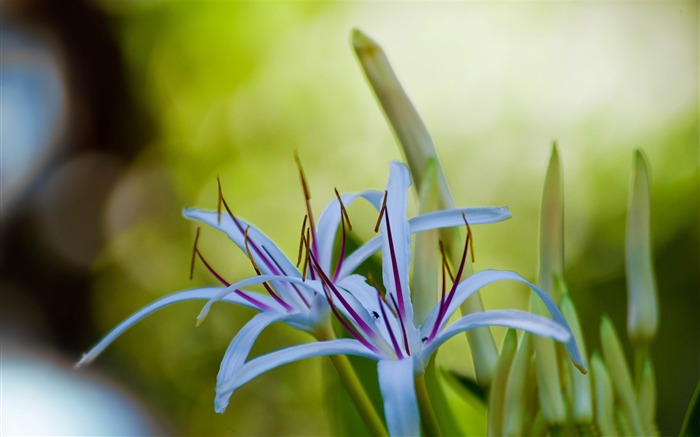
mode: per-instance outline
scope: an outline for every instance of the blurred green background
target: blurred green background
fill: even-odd
[[[297,149],[305,167],[317,215],[337,188],[342,192],[385,186],[389,162],[402,156],[350,48],[351,28],[360,28],[382,45],[432,135],[457,203],[466,206],[509,205],[514,217],[505,223],[475,229],[476,269],[511,269],[535,281],[540,193],[552,140],[558,140],[565,176],[567,280],[584,325],[589,350],[597,349],[600,315],[610,314],[619,332],[625,331],[624,234],[633,149],[645,150],[652,172],[653,239],[660,298],[660,334],[653,346],[659,389],[659,426],[663,435],[677,433],[700,372],[700,193],[698,112],[698,2],[292,2],[103,1],[77,2],[82,15],[51,15],[51,2],[12,2],[4,17],[21,31],[47,36],[67,79],[58,150],[13,205],[5,203],[3,255],[4,323],[16,327],[22,347],[53,345],[68,363],[134,310],[166,293],[213,282],[201,266],[189,282],[188,270],[195,225],[180,217],[183,205],[215,209],[217,175],[234,211],[266,232],[292,258],[296,255],[304,205],[292,153]],[[320,435],[333,430],[323,383],[327,362],[317,359],[272,371],[238,391],[224,416],[213,412],[214,384],[220,358],[233,335],[253,312],[219,304],[199,330],[193,325],[201,304],[189,302],[154,315],[120,339],[88,371],[108,376],[135,396],[168,432],[185,435]],[[209,261],[230,281],[254,274],[244,255],[214,230],[204,229],[199,246]],[[310,339],[285,325],[273,326],[261,336],[253,355]],[[527,290],[509,285],[485,289],[486,307],[526,306]],[[465,374],[473,371],[464,339],[458,339],[442,352],[439,360]],[[349,210],[357,237],[370,237],[377,213],[353,205]],[[107,50],[75,50],[102,42]],[[110,59],[115,68],[90,68]],[[71,304],[57,311],[50,299]],[[73,32],[61,31],[72,22]]]

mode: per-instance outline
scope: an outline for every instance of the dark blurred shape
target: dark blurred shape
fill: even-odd
[[[3,1],[2,16],[2,140],[3,157],[2,178],[3,201],[0,228],[0,275],[2,281],[3,313],[29,313],[21,319],[24,326],[3,327],[3,333],[20,333],[23,329],[78,358],[80,352],[100,334],[92,330],[89,315],[90,265],[106,240],[102,219],[107,199],[126,162],[130,161],[145,143],[146,123],[135,106],[127,88],[122,58],[107,21],[91,3],[83,1],[58,2],[50,0]],[[3,317],[3,325],[15,322]],[[44,329],[48,331],[41,336],[35,331]]]

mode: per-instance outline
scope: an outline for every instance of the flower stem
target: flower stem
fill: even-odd
[[[426,436],[437,437],[442,436],[438,422],[429,397],[424,375],[421,375],[415,378],[415,388],[424,432]]]
[[[333,355],[329,357],[339,376],[342,383],[352,400],[369,431],[374,437],[384,437],[389,436],[382,420],[371,401],[350,362],[348,358],[344,355]],[[331,340],[336,338],[330,323],[329,323],[315,333],[317,340]]]

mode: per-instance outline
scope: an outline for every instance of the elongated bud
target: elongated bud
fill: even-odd
[[[632,431],[636,435],[644,435],[644,429],[642,425],[641,417],[638,409],[637,402],[631,376],[621,343],[612,323],[608,317],[604,316],[602,319],[600,332],[602,349],[604,360],[610,376],[614,390],[620,402],[622,411]]]
[[[450,193],[431,138],[421,118],[400,83],[381,47],[358,29],[353,29],[352,34],[352,43],[361,66],[404,152],[416,188],[419,192],[425,182],[429,159],[434,159],[436,176],[439,187],[438,205],[440,209],[454,208],[455,203]],[[498,357],[497,349],[489,329],[479,328],[466,333],[472,352],[477,380],[482,387],[486,387],[490,384]],[[463,241],[459,230],[445,229],[441,234],[447,247],[447,252],[453,262],[459,259],[459,250],[453,242]],[[460,309],[464,313],[483,311],[480,295],[476,294],[460,305]],[[467,263],[467,274],[471,273],[471,264]]]
[[[515,330],[509,329],[505,337],[497,367],[489,393],[488,424],[488,436],[499,436],[503,434],[503,421],[505,416],[508,412],[504,411],[504,403],[507,396],[506,388],[507,388],[508,377],[513,359],[517,348],[517,336]]]
[[[634,173],[632,179],[627,225],[626,244],[626,268],[628,292],[628,334],[634,344],[647,344],[652,341],[656,333],[658,325],[658,305],[655,274],[653,270],[651,248],[650,217],[650,179],[647,163],[643,153],[638,149],[634,155]]]
[[[534,337],[535,355],[535,362],[539,399],[543,416],[549,427],[553,429],[563,426],[566,420],[566,413],[564,399],[562,391],[560,375],[556,348],[553,340],[546,338]],[[533,298],[531,303],[533,312],[536,314],[546,316],[548,312],[540,300]]]
[[[417,189],[423,185],[428,162],[430,158],[436,157],[436,152],[431,138],[422,120],[395,74],[382,48],[358,29],[353,29],[352,34],[352,43],[358,59],[404,152]],[[441,207],[446,208],[455,206],[448,191],[442,172],[438,167],[438,177],[441,188]]]
[[[527,384],[530,371],[530,366],[532,351],[532,335],[524,332],[521,343],[516,353],[508,375],[506,394],[503,406],[504,413],[502,434],[508,436],[517,436],[526,434],[525,424],[526,416],[533,413],[528,411]]]
[[[569,391],[570,397],[569,401],[572,406],[572,415],[575,423],[579,425],[591,423],[593,419],[593,408],[590,375],[579,372],[569,359],[566,363],[570,370],[572,385],[572,390]],[[586,349],[584,340],[576,310],[573,303],[568,294],[564,293],[561,297],[561,310],[572,331],[582,356],[586,356]],[[558,276],[555,281],[562,281]]]
[[[591,373],[594,385],[595,401],[595,414],[597,427],[601,435],[608,436],[613,436],[618,435],[614,414],[615,408],[613,390],[609,375],[604,363],[598,352],[594,352],[591,357]]]
[[[556,291],[554,280],[555,276],[563,277],[564,263],[564,208],[562,173],[556,141],[554,142],[548,166],[543,189],[540,217],[540,231],[539,286],[549,294],[558,303],[559,296]]]

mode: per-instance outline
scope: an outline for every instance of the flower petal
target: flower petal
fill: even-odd
[[[431,212],[416,216],[408,220],[410,227],[411,233],[421,232],[426,230],[458,226],[463,226],[464,222],[461,214],[464,213],[470,225],[496,223],[513,217],[508,208],[509,207],[499,207],[461,208],[449,209]]]
[[[212,305],[218,301],[223,299],[227,296],[231,296],[240,287],[259,284],[267,282],[284,282],[297,285],[303,288],[309,289],[322,295],[323,291],[319,281],[308,280],[304,282],[301,278],[273,275],[258,275],[237,282],[232,284],[228,287],[224,288],[216,295],[210,298],[208,302],[205,304],[197,318],[199,324],[206,317]],[[277,302],[273,300],[274,303],[269,307],[280,312],[285,311]],[[265,297],[261,294],[255,294],[257,300],[259,295]]]
[[[336,235],[341,218],[341,209],[336,198],[329,203],[320,216],[316,228],[316,240],[319,253],[318,260],[323,270],[327,272],[331,272],[331,265]],[[363,198],[373,205],[378,211],[381,207],[383,193],[376,190],[369,190],[359,193],[345,194],[341,195],[342,202],[346,207],[358,198]]]
[[[380,390],[383,396],[385,416],[390,436],[420,436],[420,420],[414,382],[414,361],[410,358],[400,360],[380,360],[377,367]]]
[[[217,388],[219,396],[229,396],[237,389],[258,376],[268,371],[285,364],[316,356],[341,355],[354,355],[377,360],[377,356],[358,341],[351,339],[338,339],[329,341],[308,343],[283,349],[260,356],[248,362],[232,375],[228,382]],[[215,410],[219,413],[223,413],[226,406],[221,408],[217,405]]]
[[[197,209],[185,209],[182,214],[187,218],[205,223],[225,233],[243,252],[247,254],[245,235],[247,229],[249,244],[251,254],[263,273],[268,274],[301,277],[297,269],[278,247],[275,243],[256,228],[236,216],[235,222],[225,211],[220,215],[214,211],[205,211]]]
[[[386,211],[387,215],[381,222],[383,281],[388,295],[393,296],[401,319],[407,322],[407,325],[413,326],[413,310],[410,298],[409,280],[409,270],[411,255],[411,243],[410,230],[406,218],[408,190],[411,184],[409,170],[404,164],[397,162],[391,162],[390,175],[387,185]],[[406,326],[410,344],[414,343],[414,333]]]
[[[566,342],[571,338],[571,333],[566,327],[550,319],[524,311],[512,310],[493,310],[468,314],[448,326],[437,334],[435,338],[421,350],[422,361],[426,362],[439,346],[452,337],[462,332],[480,327],[493,326],[500,326],[523,330],[542,337],[552,338],[557,341]]]
[[[556,322],[565,327],[570,332],[571,336],[566,343],[566,348],[573,362],[584,374],[587,370],[586,364],[578,348],[575,339],[568,324],[558,308],[551,298],[541,289],[523,278],[515,272],[494,270],[484,270],[470,276],[458,285],[453,299],[448,308],[441,324],[444,325],[449,318],[458,308],[461,303],[481,288],[487,285],[500,280],[512,280],[528,285],[540,298]],[[422,328],[423,335],[430,332],[438,314],[439,309],[437,306],[428,316]]]
[[[228,404],[231,393],[223,394],[219,394],[219,388],[229,381],[231,377],[237,370],[243,366],[253,345],[257,338],[264,329],[271,324],[293,317],[291,314],[285,314],[265,312],[256,315],[239,330],[230,343],[223,357],[217,377],[217,395],[215,400],[216,410],[224,410]]]
[[[464,223],[461,214],[465,211],[469,225],[494,223],[500,221],[508,219],[511,215],[507,207],[484,207],[482,208],[461,208],[445,210],[418,215],[408,220],[411,233],[422,232],[427,230],[458,226],[462,226]],[[340,277],[347,276],[368,258],[375,253],[381,248],[381,236],[376,236],[365,243],[357,249],[345,259],[341,268]]]
[[[204,287],[180,292],[169,295],[149,304],[127,318],[114,328],[96,345],[87,353],[82,356],[81,360],[74,366],[77,368],[88,364],[95,358],[118,337],[131,327],[151,314],[167,306],[177,303],[190,300],[207,300],[217,295],[223,289],[220,287]],[[258,309],[247,300],[235,294],[231,294],[221,299],[228,302],[248,307]],[[274,301],[266,296],[241,290],[242,293],[256,296],[256,299],[274,307]]]

